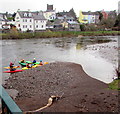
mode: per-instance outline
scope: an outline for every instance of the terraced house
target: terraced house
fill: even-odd
[[[89,24],[94,23],[95,24],[99,23],[99,13],[97,12],[89,12],[91,11],[86,12],[80,11],[79,14],[79,22],[82,24]]]
[[[37,31],[46,30],[46,23],[47,21],[43,15],[43,13],[42,12],[38,12],[37,10],[37,12],[25,11],[17,11],[15,18],[15,25],[18,30],[25,31],[29,31],[27,30],[33,31]]]

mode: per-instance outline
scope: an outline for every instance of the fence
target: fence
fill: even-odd
[[[21,110],[13,100],[8,94],[5,90],[4,87],[3,88],[1,84],[0,86],[0,95],[2,106],[2,114],[13,114],[17,113],[18,114],[22,114],[22,111]]]

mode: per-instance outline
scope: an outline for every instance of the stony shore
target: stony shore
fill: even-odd
[[[40,111],[43,112],[118,112],[118,91],[116,90],[112,90],[108,89],[108,85],[98,80],[92,78],[85,73],[80,65],[68,62],[55,62],[57,63],[52,63],[39,67],[36,68],[23,71],[23,72],[11,74],[10,78],[8,79],[6,84],[3,86],[7,89],[15,89],[19,92],[16,98],[14,99],[15,101],[21,109],[23,111],[35,110],[46,105],[49,97],[52,95],[57,95],[61,96],[62,94],[62,98],[52,104],[51,106]]]

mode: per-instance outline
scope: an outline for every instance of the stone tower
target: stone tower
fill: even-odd
[[[53,5],[51,5],[47,4],[47,11],[52,11],[53,9]]]

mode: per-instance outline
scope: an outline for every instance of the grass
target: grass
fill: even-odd
[[[119,86],[120,80],[120,79],[117,79],[115,80],[109,84],[109,89],[118,90],[120,90],[120,84]]]
[[[59,37],[57,38],[62,37],[76,37],[80,35],[85,36],[98,36],[113,35],[120,35],[120,31],[55,31],[57,32],[53,31],[45,31],[47,32],[42,32],[28,33],[6,33],[0,34],[1,37],[2,35],[2,39],[18,39],[33,38],[50,38]]]

